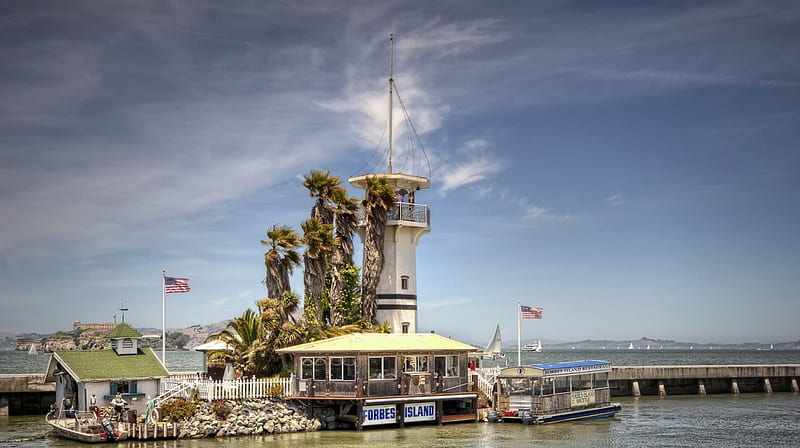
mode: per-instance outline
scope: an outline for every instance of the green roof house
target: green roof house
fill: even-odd
[[[66,399],[71,403],[65,409],[88,410],[92,405],[107,406],[118,393],[128,402],[130,408],[136,410],[141,414],[145,412],[147,398],[158,396],[162,380],[170,375],[151,348],[142,349],[138,347],[138,340],[143,336],[126,323],[121,323],[105,336],[111,339],[112,348],[104,350],[74,351],[55,351],[47,368],[46,381],[56,381],[56,400],[59,405]]]

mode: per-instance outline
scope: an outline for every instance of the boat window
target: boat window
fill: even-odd
[[[563,393],[568,392],[570,391],[569,386],[568,377],[557,377],[554,379],[555,383],[555,393]]]
[[[396,357],[371,357],[369,360],[369,379],[396,379]]]
[[[530,379],[526,378],[512,378],[510,382],[510,388],[509,393],[516,395],[531,395]]]
[[[459,370],[458,355],[450,355],[446,356],[434,356],[434,374],[441,375],[448,377],[455,377],[459,376]]]
[[[553,379],[551,378],[543,378],[542,391],[544,395],[552,395],[553,393]]]
[[[331,365],[330,378],[332,380],[340,380],[351,381],[355,380],[355,357],[331,357],[330,360]]]
[[[571,390],[574,391],[585,390],[592,389],[592,374],[583,374],[585,375],[580,375],[570,376],[572,385]]]
[[[608,387],[608,375],[607,371],[602,373],[598,373],[594,374],[594,387],[597,388],[604,388]]]

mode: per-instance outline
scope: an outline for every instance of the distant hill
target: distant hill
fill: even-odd
[[[17,338],[28,338],[36,342],[38,347],[42,347],[46,344],[50,350],[64,350],[87,349],[107,348],[111,345],[105,337],[105,332],[94,330],[63,331],[48,334],[26,333],[17,334],[7,333],[0,334],[0,350],[17,350]],[[227,327],[229,319],[215,323],[206,325],[194,325],[187,328],[167,329],[168,334],[176,332],[186,334],[189,338],[186,348],[190,349],[204,343],[209,334],[217,333]],[[160,347],[161,328],[135,328],[145,336],[154,336],[154,339],[145,339],[144,346]]]

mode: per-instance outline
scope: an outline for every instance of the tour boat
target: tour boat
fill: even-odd
[[[579,361],[550,364],[510,367],[502,369],[497,379],[497,391],[493,398],[494,408],[489,414],[488,420],[492,422],[501,421],[520,421],[526,424],[545,424],[568,421],[608,417],[613,416],[622,409],[618,403],[612,403],[608,379],[611,371],[611,363],[604,361]]]
[[[538,352],[542,352],[542,347],[541,340],[539,340],[535,343],[522,345],[521,350],[523,351]]]

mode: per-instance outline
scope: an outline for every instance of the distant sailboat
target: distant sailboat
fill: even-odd
[[[502,352],[502,342],[500,328],[498,324],[484,351],[483,356],[484,359],[496,359],[499,357],[504,357],[504,354]]]
[[[690,350],[693,350],[693,345],[690,345]]]
[[[31,343],[28,353],[30,355],[34,355],[38,354],[38,352],[34,343]]]
[[[646,348],[646,350],[650,350],[650,345],[648,344]]]
[[[634,346],[632,342],[631,342],[628,347],[629,350],[633,350],[634,348]]]
[[[773,344],[770,344],[769,350],[773,350]]]

